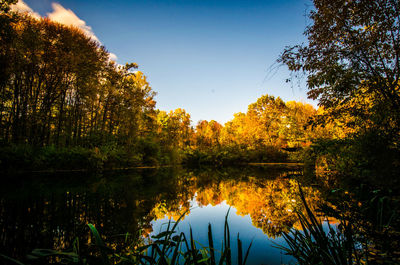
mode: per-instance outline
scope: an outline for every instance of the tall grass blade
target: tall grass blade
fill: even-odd
[[[77,255],[72,258],[74,263],[78,263],[80,259],[79,250],[79,238],[77,237],[76,236],[75,241],[74,239],[72,246],[73,244],[73,252]]]
[[[170,232],[171,220],[169,220],[168,225],[166,231],[159,233],[164,235],[160,236],[162,237],[168,237],[168,240],[169,238],[168,236],[172,235],[171,234]],[[165,256],[167,255],[166,252],[168,249],[167,250],[168,245],[167,244],[163,244],[163,247],[160,253],[160,256]]]
[[[167,231],[162,232],[154,236],[151,237],[155,239],[161,239],[159,238],[165,237],[171,234],[175,233],[175,231],[171,231],[167,230]]]
[[[248,248],[247,249],[243,262],[243,265],[245,265],[250,252],[251,247],[253,243],[253,240],[251,240],[251,241]]]
[[[88,224],[88,226],[90,229],[95,239],[95,245],[99,247],[102,258],[104,264],[111,264],[109,259],[108,257],[108,253],[105,251],[108,250],[108,249],[102,239],[98,231],[93,224]]]
[[[226,253],[226,264],[230,265],[231,263],[231,254],[230,237],[230,232],[229,228],[228,219],[229,213],[231,208],[229,208],[225,217],[224,230],[224,250]]]
[[[193,237],[192,229],[190,226],[190,239],[191,251],[193,264],[197,264],[197,253],[195,243]]]
[[[215,257],[214,245],[212,235],[212,230],[210,222],[208,225],[208,238],[210,253],[210,265],[214,265],[216,264]]]
[[[243,265],[242,249],[242,243],[240,239],[239,238],[239,232],[237,237],[238,251],[238,265]]]
[[[218,265],[222,265],[227,258],[228,253],[226,250],[222,252],[220,261],[219,261]],[[228,262],[225,263],[228,264]]]
[[[177,239],[175,240],[177,243],[177,245],[174,249],[171,261],[170,265],[171,264],[176,264],[178,259],[179,255],[178,255],[181,248],[182,237],[183,233],[181,231],[181,233]]]

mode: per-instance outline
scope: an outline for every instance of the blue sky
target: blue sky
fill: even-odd
[[[297,44],[305,41],[303,32],[309,20],[304,15],[311,8],[311,2],[306,0],[256,1],[223,1],[201,0],[172,1],[150,0],[130,1],[82,0],[61,0],[56,2],[66,10],[72,11],[97,37],[106,48],[117,56],[117,63],[135,62],[139,64],[139,68],[147,77],[153,89],[158,93],[156,97],[157,108],[167,111],[178,108],[184,108],[191,116],[194,125],[200,119],[213,120],[223,123],[231,119],[236,112],[245,112],[248,105],[264,94],[279,96],[285,100],[294,100],[317,104],[307,99],[304,83],[291,85],[284,81],[290,76],[285,67],[281,67],[276,73],[270,69],[285,46]],[[26,4],[34,11],[44,16],[54,13],[54,0],[25,0]]]

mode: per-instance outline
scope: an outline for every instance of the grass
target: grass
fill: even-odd
[[[188,235],[182,232],[177,234],[176,229],[183,215],[175,222],[169,221],[166,230],[156,235],[152,236],[148,242],[138,240],[128,234],[124,235],[125,239],[125,246],[123,249],[115,250],[109,247],[103,240],[100,234],[93,224],[87,224],[94,239],[93,250],[90,254],[82,254],[79,245],[79,239],[74,240],[72,249],[65,251],[60,251],[48,249],[36,249],[27,257],[31,262],[42,264],[51,260],[59,263],[66,264],[88,265],[92,264],[109,265],[113,264],[126,265],[130,264],[151,265],[201,264],[204,265],[230,265],[232,264],[245,265],[247,261],[252,243],[245,250],[238,234],[237,239],[237,259],[236,263],[232,258],[231,239],[228,221],[229,210],[225,217],[224,230],[224,237],[220,251],[215,248],[211,224],[208,225],[208,246],[199,247],[194,238],[191,227]],[[0,259],[6,260],[15,264],[23,265],[25,264],[1,254]]]
[[[323,223],[321,219],[317,218],[308,206],[301,188],[299,188],[301,199],[305,207],[306,214],[297,213],[302,229],[302,231],[291,228],[290,232],[284,232],[283,236],[288,246],[276,245],[276,247],[284,251],[286,254],[294,257],[300,265],[307,264],[340,265],[363,264],[368,260],[367,256],[368,251],[354,240],[355,235],[350,224],[341,219],[339,227],[334,227],[327,223],[328,229],[327,233],[323,228]]]

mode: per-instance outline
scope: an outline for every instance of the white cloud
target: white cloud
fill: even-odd
[[[33,11],[23,0],[19,0],[16,4],[11,6],[11,10],[15,12],[24,13],[26,13],[38,19],[41,18],[40,14],[37,14],[39,13]]]
[[[116,54],[109,52],[109,59],[113,61],[115,61],[119,58],[116,56]]]
[[[68,9],[66,9],[61,5],[57,3],[52,3],[53,12],[47,14],[48,18],[52,20],[68,26],[74,26],[79,28],[82,29],[85,34],[93,39],[97,41],[100,41],[97,37],[93,32],[91,27],[87,25],[85,21],[80,19],[72,10]]]

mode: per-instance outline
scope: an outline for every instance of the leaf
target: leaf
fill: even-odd
[[[99,247],[104,264],[110,264],[110,259],[109,261],[107,250],[111,251],[112,250],[108,249],[101,238],[99,233],[98,232],[98,231],[93,224],[88,224],[88,226],[90,229],[95,239],[95,245]]]
[[[172,240],[176,242],[179,242],[181,238],[179,235],[176,235],[172,237]]]
[[[164,237],[165,237],[174,233],[176,232],[174,231],[164,231],[154,236],[152,236],[152,238],[157,239]]]

